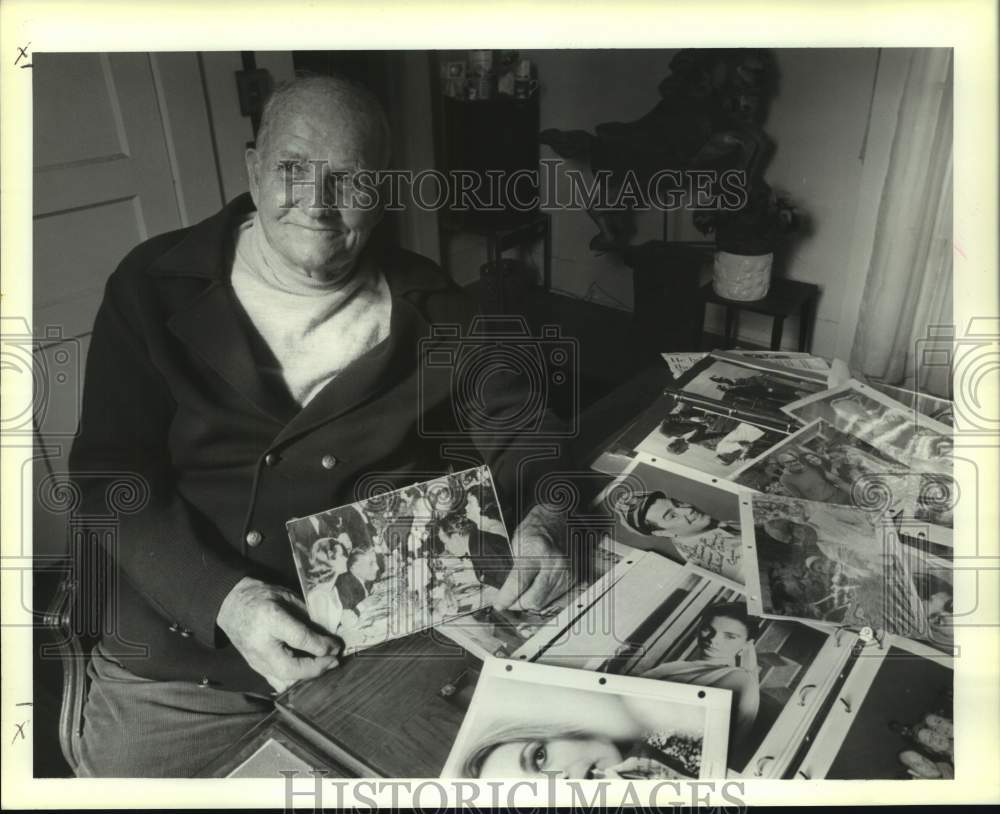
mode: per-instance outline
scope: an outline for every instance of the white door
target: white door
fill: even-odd
[[[34,53],[33,58],[34,177],[33,274],[35,361],[34,553],[58,555],[65,551],[66,527],[53,486],[65,477],[67,456],[76,430],[89,336],[108,276],[131,249],[151,236],[196,222],[216,211],[224,203],[198,55],[193,53],[161,54]]]

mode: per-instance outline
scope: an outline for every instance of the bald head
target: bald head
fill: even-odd
[[[383,211],[377,190],[365,189],[361,177],[385,169],[389,153],[389,131],[384,111],[371,93],[341,78],[313,77],[297,80],[275,91],[265,107],[258,135],[258,146],[245,152],[250,192],[257,209],[256,220],[275,255],[271,260],[291,277],[306,276],[333,284],[348,279]]]
[[[379,166],[371,169],[386,168],[389,159],[391,133],[385,112],[377,98],[364,87],[343,78],[324,76],[313,76],[296,79],[278,86],[269,98],[263,109],[257,136],[257,148],[262,154],[269,151],[274,130],[281,122],[304,115],[332,121],[353,141],[367,144]]]

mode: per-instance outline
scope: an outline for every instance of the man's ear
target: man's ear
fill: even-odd
[[[249,189],[252,199],[256,205],[258,205],[260,184],[261,156],[259,152],[254,148],[248,148],[245,153],[245,163],[247,174]]]

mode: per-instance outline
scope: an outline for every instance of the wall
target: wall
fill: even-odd
[[[781,81],[765,127],[778,145],[767,176],[772,185],[788,193],[812,218],[813,234],[799,242],[777,270],[788,277],[818,284],[821,290],[812,350],[818,354],[833,355],[850,340],[843,336],[845,328],[852,332],[857,309],[857,274],[851,274],[849,264],[863,261],[864,251],[856,248],[855,230],[869,230],[870,224],[857,221],[859,211],[871,216],[887,161],[886,149],[870,149],[862,159],[864,143],[891,128],[895,113],[893,89],[882,87],[869,125],[878,54],[877,49],[783,49],[775,51]],[[631,121],[648,112],[658,100],[657,85],[667,73],[674,51],[620,50],[584,51],[522,51],[536,63],[541,84],[541,127],[590,130],[601,121]],[[619,307],[632,308],[631,271],[615,256],[596,256],[587,246],[597,229],[585,212],[557,211],[553,213],[553,285],[557,290]],[[743,314],[738,328],[741,340],[768,345],[771,324],[766,318]],[[634,243],[661,237],[663,223],[658,213],[641,213]],[[453,263],[475,277],[474,261],[482,255],[482,247],[470,242],[464,252],[453,253]],[[671,219],[671,238],[686,240],[705,239],[678,216]],[[784,347],[796,347],[798,323],[794,318],[785,322]],[[713,308],[707,316],[706,330],[722,333],[722,310]],[[556,157],[548,147],[542,147],[542,157]],[[541,264],[537,248],[531,260]]]

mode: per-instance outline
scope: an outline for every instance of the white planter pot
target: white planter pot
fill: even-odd
[[[773,259],[773,253],[761,255],[739,255],[717,250],[714,260],[713,288],[717,295],[730,300],[741,301],[755,301],[765,297],[769,289]]]

